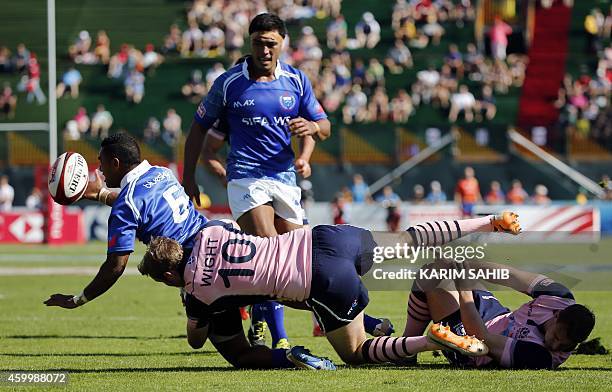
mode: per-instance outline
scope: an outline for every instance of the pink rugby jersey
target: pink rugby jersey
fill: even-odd
[[[546,295],[540,295],[535,299],[523,305],[514,311],[510,313],[503,314],[487,322],[486,325],[489,332],[506,336],[509,338],[506,343],[502,356],[500,365],[503,367],[512,367],[513,363],[513,355],[516,342],[521,341],[529,342],[544,346],[544,334],[539,330],[538,325],[541,325],[554,316],[553,312],[557,310],[561,310],[576,303],[573,299],[569,299]],[[552,367],[556,368],[568,359],[570,352],[550,352],[552,359]],[[476,366],[484,366],[493,360],[489,357],[485,356],[475,358]]]
[[[210,305],[218,299],[228,296],[265,296],[294,301],[304,301],[310,294],[312,272],[311,257],[312,251],[311,228],[300,228],[279,236],[267,238],[248,235],[231,226],[231,224],[219,222],[219,224],[206,227],[197,235],[192,255],[186,264],[184,274],[186,292],[192,295],[205,304]]]

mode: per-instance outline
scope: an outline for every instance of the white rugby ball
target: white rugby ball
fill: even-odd
[[[83,156],[75,152],[65,152],[57,158],[50,170],[48,178],[48,186],[49,192],[52,197],[58,204],[65,205],[71,204],[79,200],[83,195],[86,189],[88,181],[88,166],[86,161]]]

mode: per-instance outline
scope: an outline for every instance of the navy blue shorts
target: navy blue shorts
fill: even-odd
[[[474,303],[479,313],[481,318],[485,323],[495,318],[500,315],[505,314],[511,311],[502,305],[499,301],[491,292],[484,290],[473,290]],[[441,320],[442,323],[449,326],[454,333],[462,336],[466,334],[459,310]],[[453,351],[445,350],[443,352],[445,356],[452,365],[463,367],[468,366],[472,363],[473,359]]]
[[[375,244],[373,237],[369,231],[349,225],[322,225],[312,228],[312,279],[310,296],[306,301],[307,305],[311,308],[324,331],[329,332],[348,324],[366,307],[369,301],[367,290],[361,281],[360,276],[366,272],[372,264]]]

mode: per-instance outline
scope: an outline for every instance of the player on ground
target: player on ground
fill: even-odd
[[[199,235],[191,257],[186,262],[178,242],[161,237],[152,242],[139,266],[140,272],[168,285],[185,288],[190,338],[204,342],[208,333],[208,320],[215,311],[271,298],[286,301],[296,308],[313,310],[328,340],[345,363],[352,364],[399,361],[422,351],[434,350],[440,346],[425,336],[366,338],[363,320],[365,308],[369,302],[368,293],[360,278],[372,267],[375,247],[388,245],[389,237],[349,225],[305,227],[279,236],[266,238],[247,235],[231,223],[211,220]],[[412,228],[390,241],[397,243],[420,245],[423,236],[437,245],[442,245],[473,232],[507,231],[517,234],[520,230],[515,214],[505,213],[503,215],[449,222],[445,221],[425,223]],[[476,339],[466,337],[452,347],[465,355],[483,355],[487,349]],[[433,329],[439,344],[449,345],[460,338],[451,332],[441,333]]]
[[[579,343],[587,339],[594,326],[595,316],[588,308],[575,302],[574,297],[569,289],[545,276],[523,271],[500,264],[470,261],[464,264],[466,268],[477,270],[509,270],[510,279],[487,281],[502,285],[531,296],[532,300],[512,311],[504,307],[490,291],[466,289],[459,291],[440,288],[433,282],[421,283],[415,282],[409,298],[407,321],[404,336],[418,336],[422,335],[430,321],[446,324],[456,335],[473,335],[483,340],[489,348],[489,354],[475,359],[445,350],[445,355],[451,364],[459,366],[476,367],[495,365],[505,368],[554,369],[563,363]],[[449,268],[447,263],[435,265],[430,268]],[[460,287],[466,287],[466,282],[458,283]]]
[[[311,175],[309,162],[315,143],[314,137],[323,140],[330,135],[330,124],[324,111],[314,95],[311,84],[303,72],[279,61],[284,39],[287,33],[285,23],[276,15],[265,13],[256,16],[249,26],[252,54],[243,62],[239,63],[217,78],[208,95],[198,107],[185,145],[184,184],[187,193],[199,201],[199,192],[195,179],[195,169],[203,144],[215,155],[228,137],[230,148],[226,169],[219,159],[209,160],[208,165],[227,186],[229,205],[233,215],[245,232],[260,236],[272,236],[301,227],[305,217],[299,201],[301,192],[296,182],[296,171],[305,178]],[[263,342],[263,314],[267,319],[273,339],[273,346],[288,346],[287,335],[284,328],[282,304],[265,303],[253,307],[253,323],[250,333],[254,341]],[[300,155],[295,159],[290,140],[294,135],[300,138]],[[219,119],[224,125],[211,130]]]
[[[194,239],[208,220],[195,210],[192,203],[170,170],[164,167],[152,166],[146,161],[141,160],[139,147],[134,138],[124,133],[117,133],[107,138],[102,142],[99,154],[100,169],[108,187],[121,189],[118,194],[102,187],[102,181],[98,174],[96,180],[89,183],[84,197],[113,207],[108,224],[108,244],[107,257],[96,276],[80,295],[53,294],[44,302],[48,306],[57,306],[70,309],[78,307],[98,297],[110,289],[123,273],[130,255],[133,251],[136,238],[147,245],[153,237],[162,236],[172,238],[180,244],[185,257],[189,256],[194,245]],[[219,352],[234,366],[254,368],[317,367],[332,368],[334,364],[310,354],[302,347],[295,347],[288,351],[284,349],[270,350],[265,347],[251,348],[244,335],[239,310],[233,308],[215,314],[212,318],[212,331],[211,340]]]

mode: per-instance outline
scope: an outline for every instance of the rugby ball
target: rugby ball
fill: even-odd
[[[48,191],[56,203],[63,205],[69,205],[79,200],[83,195],[87,187],[88,179],[88,166],[86,161],[83,156],[75,152],[65,152],[57,158],[51,168],[48,178]]]

